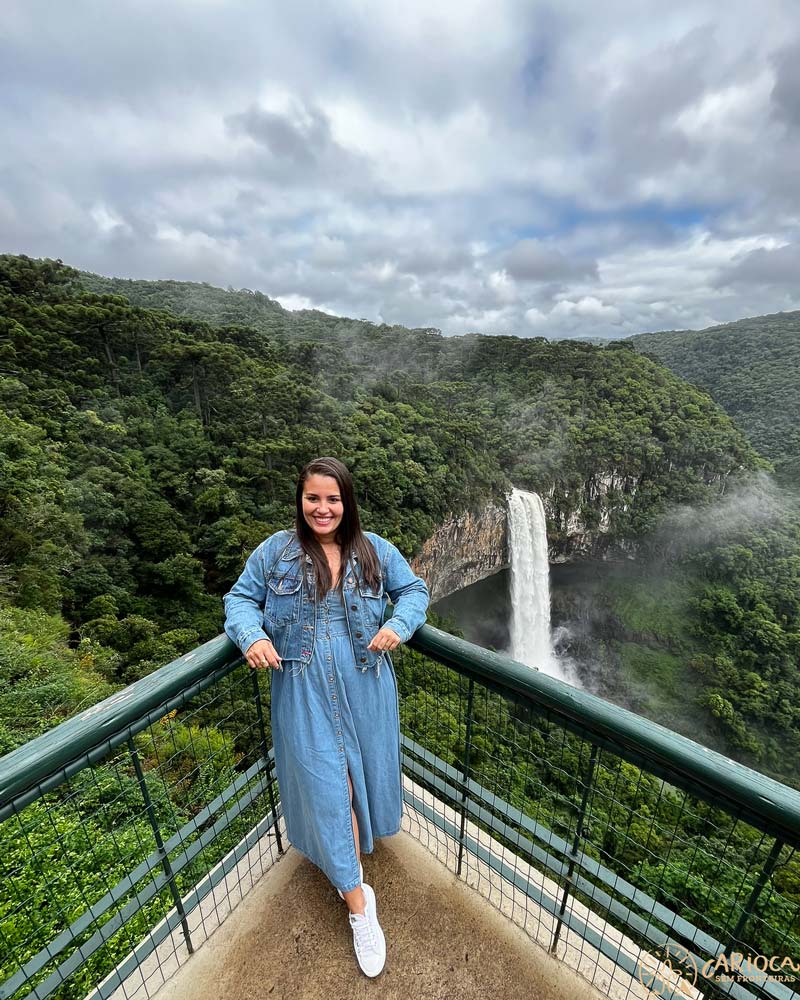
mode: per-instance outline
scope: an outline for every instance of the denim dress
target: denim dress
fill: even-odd
[[[353,808],[357,818],[361,852],[371,853],[375,838],[391,835],[400,830],[402,807],[398,694],[395,673],[388,655],[383,656],[383,670],[363,670],[358,667],[340,591],[332,590],[317,604],[315,638],[310,665],[301,671],[271,670],[271,718],[276,770],[288,838],[295,847],[317,865],[339,891],[347,892],[361,884],[351,819],[347,774],[349,770],[353,791]]]

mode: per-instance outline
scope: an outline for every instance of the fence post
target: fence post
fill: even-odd
[[[784,846],[784,842],[776,837],[769,855],[765,862],[758,879],[747,901],[740,917],[729,939],[726,952],[735,945],[746,924],[753,912],[767,880],[771,875],[777,863],[780,854]]]
[[[461,874],[462,864],[465,842],[466,806],[468,795],[467,783],[469,779],[469,771],[473,715],[474,693],[474,679],[470,676],[468,691],[467,717],[463,769],[463,777],[461,801],[461,814],[457,871],[457,877]]]
[[[132,738],[128,738],[127,744],[133,763],[139,787],[143,797],[149,821],[153,830],[158,852],[168,883],[175,907],[180,916],[184,936],[189,954],[193,954],[194,950],[191,939],[186,915],[171,866],[169,858],[164,846],[154,807],[147,786],[138,753]]]
[[[592,745],[589,764],[583,784],[583,793],[571,851],[569,853],[570,861],[564,884],[564,888],[557,923],[549,951],[554,954],[558,943],[570,887],[577,857],[579,844],[583,834],[583,827],[588,799],[594,776],[598,752],[598,745]]]
[[[279,853],[283,853],[282,841],[279,827],[273,787],[272,767],[267,743],[260,689],[256,670],[250,669],[251,673],[255,704],[260,734],[261,751],[265,762],[267,777],[267,788],[276,840],[276,844]]]

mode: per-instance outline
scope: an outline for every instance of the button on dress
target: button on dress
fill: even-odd
[[[341,593],[333,589],[318,603],[313,653],[310,664],[302,671],[271,670],[271,717],[276,770],[288,838],[294,846],[316,864],[339,891],[346,892],[361,884],[351,821],[347,774],[349,770],[353,788],[353,807],[357,818],[361,852],[371,853],[375,839],[399,832],[402,809],[398,692],[394,670],[386,654],[381,669],[362,670],[356,663]]]

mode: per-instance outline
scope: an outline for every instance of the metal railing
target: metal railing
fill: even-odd
[[[495,902],[504,909],[523,908],[519,921],[534,938],[604,991],[615,978],[617,996],[642,987],[662,996],[794,997],[800,990],[800,793],[630,712],[506,658],[427,627],[398,658],[405,769],[432,793],[428,802],[410,797],[439,834],[432,848],[442,857],[455,852],[451,865],[459,874],[465,865],[497,874]]]
[[[223,635],[3,757],[0,768],[0,997],[82,998],[96,988],[100,997],[110,996],[179,927],[188,953],[205,935],[210,906],[216,925],[283,848],[278,825],[277,791],[270,756],[270,739],[259,677],[242,666],[240,654]],[[149,994],[164,980],[161,960],[150,973]]]
[[[426,625],[394,659],[400,697],[406,802],[425,825],[425,842],[444,862],[523,924],[528,933],[596,986],[615,980],[618,995],[773,997],[793,997],[800,991],[800,794],[618,707]],[[250,672],[228,639],[218,638],[0,759],[0,998],[109,996],[134,974],[151,994],[169,973],[161,956],[165,942],[189,954],[282,851],[279,802],[270,753],[268,674]]]

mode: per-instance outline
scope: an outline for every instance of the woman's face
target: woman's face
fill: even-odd
[[[303,517],[321,543],[334,541],[336,532],[342,520],[343,514],[343,502],[337,481],[334,477],[316,474],[312,474],[304,482],[302,496]]]

